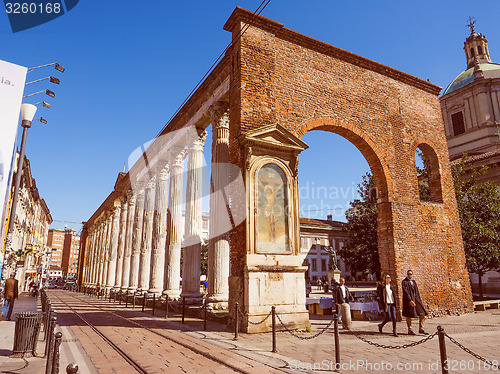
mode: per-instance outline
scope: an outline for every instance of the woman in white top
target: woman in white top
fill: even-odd
[[[391,277],[388,273],[382,282],[378,285],[377,290],[379,305],[381,309],[385,312],[385,318],[383,322],[378,325],[379,331],[381,334],[384,325],[391,320],[393,325],[393,335],[398,336],[396,329],[396,315],[395,292],[395,288],[391,284]]]

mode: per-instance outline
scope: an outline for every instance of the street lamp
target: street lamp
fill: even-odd
[[[27,95],[23,96],[23,98],[31,97],[32,96],[42,93],[44,93],[52,98],[56,97],[55,96],[55,93],[53,91],[46,89],[47,90],[43,90]]]
[[[56,70],[62,72],[66,71],[65,70],[65,68],[58,63],[56,62],[54,63],[52,63],[44,65],[33,67],[28,69],[28,73],[29,72],[33,70],[38,69],[43,67],[52,66],[54,65]]]
[[[37,109],[36,105],[28,104],[22,104],[21,107],[23,132],[18,164],[11,207],[8,230],[6,241],[5,252],[2,268],[0,282],[0,305],[3,305],[4,297],[5,281],[7,277],[7,270],[12,250],[12,242],[18,197],[23,167],[26,142],[27,134],[32,122]]]
[[[47,77],[33,81],[26,83],[25,86],[35,83],[43,81],[48,79],[52,83],[56,84],[60,84],[60,79],[52,76],[48,76],[50,77]]]

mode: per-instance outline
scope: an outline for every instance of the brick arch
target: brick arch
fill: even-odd
[[[387,166],[381,162],[380,157],[383,154],[369,136],[365,134],[358,128],[335,118],[327,117],[310,119],[299,126],[294,131],[297,136],[301,139],[308,131],[321,130],[331,132],[339,135],[350,141],[363,155],[367,161],[373,174],[377,190],[377,198],[379,203],[388,202],[390,195],[388,179],[388,174]]]
[[[416,168],[415,159],[415,154],[418,147],[421,150],[430,163],[430,173],[428,182],[430,187],[431,199],[432,202],[443,203],[442,173],[441,166],[442,162],[440,161],[439,156],[435,149],[435,146],[430,144],[430,142],[415,140],[411,145],[411,154],[413,154],[413,162]],[[418,184],[417,187],[417,200],[418,198]],[[415,178],[417,177],[415,174]]]

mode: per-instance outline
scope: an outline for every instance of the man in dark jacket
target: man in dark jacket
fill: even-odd
[[[406,278],[402,281],[403,301],[403,310],[402,314],[406,319],[408,330],[408,335],[416,335],[412,330],[412,318],[419,318],[419,333],[427,335],[427,334],[424,330],[424,323],[425,317],[427,313],[424,308],[419,293],[418,287],[416,283],[412,278],[413,274],[413,270],[408,270]]]
[[[2,311],[2,318],[6,310],[7,311],[6,320],[10,321],[15,299],[18,299],[18,281],[15,277],[15,273],[12,273],[10,278],[5,281],[5,289],[4,294],[5,302]]]
[[[353,301],[353,298],[349,290],[345,285],[345,279],[340,277],[340,283],[333,292],[333,298],[338,310],[340,310],[341,317],[342,323],[343,328],[351,330],[351,317],[349,301]]]

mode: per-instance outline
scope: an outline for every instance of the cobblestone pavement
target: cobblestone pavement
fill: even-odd
[[[115,304],[64,291],[52,291],[48,293],[56,309],[59,325],[69,327],[82,346],[85,352],[90,358],[98,373],[133,373],[137,372],[124,357],[103,339],[102,334],[115,345],[147,373],[228,373],[232,372],[253,373],[276,373],[280,371],[260,362],[239,355],[224,348],[185,334],[178,327],[172,328],[169,322],[158,318],[149,318],[138,310],[124,309]],[[91,328],[84,320],[97,328],[98,332]]]
[[[159,316],[153,317],[150,310],[143,313],[138,309],[125,309],[123,305],[65,291],[51,291],[49,295],[58,310],[58,318],[61,326],[71,332],[73,342],[81,346],[81,356],[91,361],[96,373],[136,373],[134,369],[74,313],[74,309],[87,319],[149,372],[187,373],[204,372],[220,373],[233,372],[263,373],[268,372],[309,372],[326,373],[333,372],[334,358],[334,345],[333,328],[329,328],[325,333],[314,339],[308,340],[299,339],[284,331],[276,333],[278,353],[271,353],[272,343],[271,334],[240,334],[238,341],[233,341],[233,333],[221,324],[209,320],[207,331],[203,331],[203,322],[193,318],[186,318],[186,323],[182,324],[178,315],[171,316],[166,321],[164,317],[165,311],[158,311]],[[418,346],[398,349],[384,349],[367,344],[352,334],[341,329],[340,334],[342,373],[440,373],[438,336]],[[438,325],[442,325],[447,333],[465,346],[489,360],[500,360],[500,310],[491,310],[460,316],[454,316],[430,319],[426,323],[426,330],[431,333],[435,332]],[[403,345],[423,339],[425,335],[407,336],[405,322],[398,323],[399,337],[391,337],[389,325],[381,336],[377,329],[377,322],[353,321],[353,330],[365,338],[384,345]],[[500,373],[464,351],[446,339],[446,346],[450,363],[450,373]],[[331,320],[331,316],[311,316],[312,332],[297,332],[302,336],[310,336],[326,326]]]

